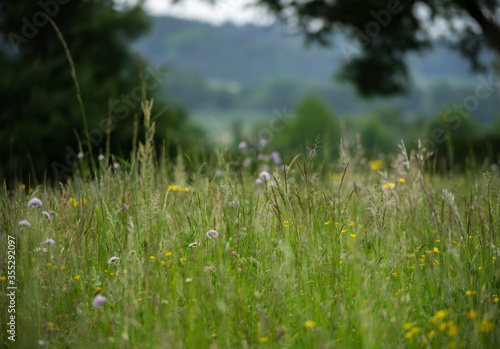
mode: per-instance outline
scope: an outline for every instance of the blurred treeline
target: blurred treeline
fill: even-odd
[[[293,111],[285,112],[277,110],[269,119],[254,125],[250,137],[241,136],[243,141],[249,140],[254,142],[261,137],[269,141],[268,149],[280,152],[288,162],[298,153],[308,154],[308,149],[320,144],[319,161],[338,159],[339,155],[340,138],[342,137],[342,146],[352,150],[359,148],[368,159],[383,159],[399,153],[398,144],[404,141],[408,149],[417,149],[419,138],[427,149],[436,153],[436,169],[445,174],[450,170],[464,170],[466,166],[475,168],[485,164],[498,170],[500,162],[500,112],[496,114],[496,118],[489,124],[479,123],[471,113],[461,104],[453,104],[440,110],[434,117],[415,116],[411,118],[404,117],[401,111],[393,107],[382,107],[365,114],[346,117],[338,114],[323,100],[315,95],[303,99]]]
[[[37,1],[0,1],[0,65],[2,69],[0,77],[0,178],[16,178],[40,182],[46,176],[55,177],[54,169],[64,173],[81,160],[78,156],[88,157],[89,151],[86,130],[88,130],[95,158],[105,152],[109,115],[112,120],[110,153],[126,158],[130,157],[134,124],[142,125],[140,103],[142,98],[139,66],[137,58],[130,48],[131,41],[148,32],[150,21],[140,6],[118,8],[113,0],[61,0]],[[156,121],[156,139],[160,146],[165,138],[167,151],[173,154],[179,145],[187,150],[200,139],[192,135],[197,132],[188,121],[188,114],[184,107],[159,97],[158,92],[168,79],[165,67],[150,64],[144,58],[141,63],[148,98],[156,97],[152,114],[164,111]],[[47,17],[55,23],[65,40],[71,55],[84,107],[84,114],[80,107],[70,65],[61,40]]]

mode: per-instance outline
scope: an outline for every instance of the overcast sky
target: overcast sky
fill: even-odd
[[[248,8],[248,4],[253,0],[217,0],[215,5],[208,4],[208,1],[196,0],[184,0],[177,4],[172,4],[170,0],[147,0],[146,5],[147,11],[154,15],[166,15],[205,21],[215,24],[219,24],[228,21],[238,24],[253,23],[268,23],[270,19],[262,9]]]

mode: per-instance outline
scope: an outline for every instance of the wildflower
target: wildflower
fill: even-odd
[[[61,270],[65,270],[66,268],[67,267],[63,265],[62,267],[61,265]]]
[[[78,202],[72,197],[71,196],[69,200],[70,202],[71,203],[72,203],[74,207],[77,207],[78,206]]]
[[[267,337],[261,337],[260,339],[259,337],[259,342],[264,343],[268,342],[269,340],[269,338]]]
[[[55,243],[56,242],[52,239],[48,239],[44,241],[43,244],[49,244],[54,245]]]
[[[259,175],[259,178],[266,180],[270,180],[271,179],[271,175],[266,171],[262,171]]]
[[[212,239],[218,237],[218,232],[212,229],[212,230],[207,231],[206,236]]]
[[[353,238],[356,238],[356,234],[351,234],[349,235]]]
[[[433,330],[429,332],[427,336],[429,339],[433,339],[435,336],[435,331]]]
[[[410,339],[416,334],[418,334],[419,331],[420,333],[421,328],[417,326],[417,327],[412,328],[410,331],[409,330],[405,336],[405,338]]]
[[[248,146],[247,142],[243,141],[239,143],[238,148],[240,150],[244,150],[248,148]]]
[[[355,222],[351,221],[349,224],[350,226],[354,226],[355,224]]]
[[[403,327],[404,330],[406,331],[410,330],[413,326],[413,323],[405,323]]]
[[[196,241],[191,243],[187,246],[190,247],[196,247],[198,244]],[[171,253],[170,254],[171,256]]]
[[[272,152],[271,155],[271,157],[275,163],[275,164],[279,164],[278,165],[282,163],[282,160],[280,154],[277,152]]]
[[[438,247],[434,247],[433,251],[436,253],[439,253],[439,251]]]
[[[6,277],[4,276],[0,276],[0,281],[5,281],[6,279]]]
[[[433,324],[437,323],[437,321],[443,319],[448,315],[449,315],[451,311],[450,309],[445,309],[447,310],[442,310],[438,311],[435,315],[430,318],[430,322]]]
[[[184,187],[183,190],[185,192],[189,192],[189,188],[188,187]]]
[[[22,220],[18,222],[18,225],[22,226],[31,227],[31,223],[30,225],[29,221],[25,220]]]
[[[490,332],[493,328],[493,324],[489,319],[485,318],[483,318],[480,323],[479,326],[479,331],[484,332]]]
[[[493,303],[498,303],[499,301],[499,297],[497,297],[499,296],[495,297],[493,301],[495,302]]]
[[[269,188],[274,187],[276,187],[276,182],[274,181],[270,181],[268,184],[268,186]]]
[[[182,261],[186,261],[187,259],[183,257],[181,257],[180,260]]]
[[[172,252],[168,252],[164,255],[166,256],[168,256],[166,257],[172,256]]]
[[[102,305],[107,302],[107,298],[101,295],[96,295],[93,301],[93,305],[94,307],[98,307]]]
[[[382,186],[385,188],[392,189],[393,189],[397,186],[393,183],[390,182],[385,184]]]
[[[376,171],[380,169],[384,166],[384,162],[382,160],[378,159],[376,160],[370,161],[368,164],[373,171]]]
[[[458,333],[458,329],[457,325],[452,322],[450,322],[446,325],[448,325],[448,329],[446,333],[448,337],[453,337]]]
[[[42,211],[42,215],[43,213],[47,218],[48,219],[50,220],[51,218],[50,214],[46,211]]]
[[[266,139],[262,138],[259,140],[259,145],[263,148],[267,145],[268,141]]]
[[[102,289],[102,287],[97,287],[96,289],[96,293],[99,293]]]
[[[246,168],[247,168],[251,166],[252,161],[250,157],[248,157],[242,162],[242,166]]]
[[[192,282],[192,278],[187,278],[186,277],[185,282],[188,283]]]
[[[74,277],[75,280],[79,280],[80,278],[80,276],[78,275]]]
[[[473,310],[470,310],[467,315],[468,318],[471,319],[475,319],[477,316],[477,312]]]
[[[307,328],[313,328],[316,324],[316,323],[310,320],[304,322],[304,327]]]
[[[109,264],[110,264],[120,259],[119,257],[114,256],[110,258],[107,262]]]
[[[257,178],[255,182],[257,184],[261,184],[263,182],[262,179],[258,178]]]
[[[328,225],[331,223],[328,221],[323,224]]]
[[[405,181],[405,179],[404,178],[400,178],[399,181],[399,183],[404,183]]]
[[[119,165],[116,161],[114,164],[113,162],[113,168],[115,169],[119,169],[120,166]]]
[[[472,290],[467,290],[466,292],[466,296],[474,295],[476,292]]]
[[[26,185],[25,184],[21,184],[19,188],[20,190],[24,190],[26,187]]]
[[[29,207],[41,207],[42,205],[42,201],[39,199],[35,197],[30,200],[29,199],[28,206]]]
[[[154,256],[150,256],[150,258],[151,260],[155,260],[157,258]]]
[[[126,203],[123,203],[123,209],[124,213],[126,213],[129,207]]]
[[[103,154],[99,154],[98,159],[99,161],[103,161],[105,158]]]
[[[78,158],[80,159],[84,157],[84,156],[83,152],[79,152],[77,155]]]
[[[232,251],[231,254],[233,257],[237,257],[238,255],[239,254],[235,251]]]

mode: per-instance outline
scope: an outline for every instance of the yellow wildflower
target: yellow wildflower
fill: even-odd
[[[316,323],[310,320],[304,322],[304,327],[308,328],[312,328],[315,327]]]
[[[389,182],[390,183],[387,183],[383,185],[385,187],[383,188],[393,189],[397,186],[393,183]]]
[[[479,331],[484,332],[490,332],[493,328],[493,324],[489,319],[485,318],[483,318],[480,323],[479,326]]]
[[[261,337],[260,339],[259,337],[259,342],[264,343],[268,342],[269,340],[269,338],[267,337]]]
[[[477,312],[473,310],[470,310],[467,315],[469,319],[475,319],[477,316]]]

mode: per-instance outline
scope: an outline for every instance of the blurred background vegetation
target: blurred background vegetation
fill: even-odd
[[[401,139],[413,146],[420,137],[439,154],[438,164],[444,172],[453,164],[476,163],[498,163],[500,150],[500,98],[494,50],[478,49],[462,56],[455,51],[457,47],[466,53],[465,36],[459,37],[454,48],[439,37],[427,38],[424,56],[419,53],[420,45],[399,49],[405,65],[404,82],[381,78],[379,61],[384,59],[384,51],[366,51],[358,72],[368,72],[363,76],[346,75],[346,56],[339,46],[322,46],[317,43],[326,37],[332,42],[349,43],[353,37],[341,32],[326,32],[315,36],[300,27],[291,34],[288,26],[279,21],[264,27],[251,24],[240,26],[229,23],[217,26],[211,24],[171,17],[157,17],[146,14],[139,1],[132,6],[117,5],[113,0],[36,1],[0,1],[0,63],[3,68],[0,79],[1,108],[0,113],[0,178],[18,178],[40,182],[45,176],[55,179],[54,164],[71,167],[79,162],[78,153],[89,157],[89,150],[78,143],[86,139],[83,120],[65,51],[53,27],[37,14],[44,11],[54,20],[68,44],[75,66],[93,146],[94,158],[105,152],[105,134],[108,117],[112,118],[111,153],[126,159],[131,157],[134,121],[140,125],[139,70],[135,52],[139,52],[144,76],[157,72],[147,93],[154,101],[153,115],[158,115],[156,130],[157,153],[175,157],[179,149],[193,157],[204,158],[217,145],[239,154],[238,143],[264,137],[269,143],[265,151],[280,151],[287,159],[297,152],[302,152],[319,137],[322,150],[320,160],[337,158],[341,135],[344,144],[361,145],[369,158],[385,157],[395,152]],[[467,98],[476,95],[478,88],[491,92],[469,113],[463,111]],[[287,119],[282,127],[272,128],[278,114]],[[398,33],[399,20],[389,26],[391,35]],[[304,32],[314,39],[304,46]],[[487,41],[480,35],[474,35],[476,42]],[[353,64],[347,63],[347,72],[353,72]],[[344,73],[333,79],[335,72],[343,69]],[[370,19],[359,16],[353,23]],[[484,69],[472,71],[472,67]]]

